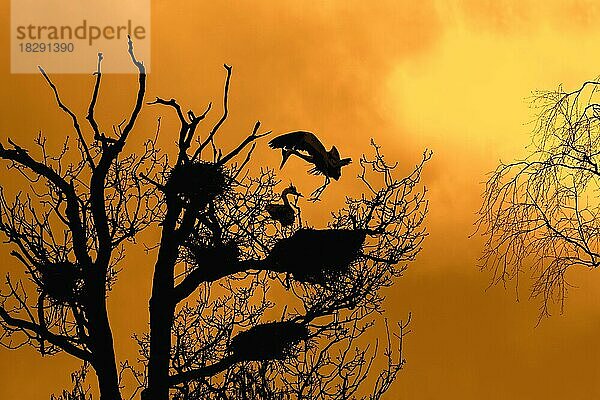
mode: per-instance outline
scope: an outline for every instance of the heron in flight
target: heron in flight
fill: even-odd
[[[324,184],[313,192],[309,200],[313,201],[317,201],[322,193],[329,184],[331,178],[338,181],[341,176],[341,168],[351,163],[351,158],[341,158],[339,152],[334,145],[328,152],[319,139],[313,133],[306,131],[295,131],[278,136],[269,142],[269,146],[274,149],[282,149],[282,160],[280,168],[282,168],[289,157],[293,154],[314,165],[309,171],[311,174],[324,176],[325,180]]]
[[[303,195],[297,191],[296,187],[290,184],[290,186],[284,189],[281,194],[281,198],[283,199],[283,204],[271,203],[266,206],[266,210],[269,214],[272,219],[278,221],[283,226],[289,226],[293,224],[295,219],[296,214],[294,208],[290,203],[288,195],[292,195],[298,197],[303,197]]]

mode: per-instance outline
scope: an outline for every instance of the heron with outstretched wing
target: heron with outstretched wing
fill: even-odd
[[[330,182],[330,177],[337,181],[341,176],[341,168],[351,163],[351,159],[347,158],[341,159],[339,152],[334,145],[329,152],[315,134],[307,131],[295,131],[278,136],[269,142],[269,146],[274,149],[278,148],[282,150],[282,162],[280,168],[283,168],[286,162],[291,155],[295,155],[314,165],[309,171],[312,174],[325,176],[325,183],[313,192],[310,200],[314,201],[318,200],[323,191]]]

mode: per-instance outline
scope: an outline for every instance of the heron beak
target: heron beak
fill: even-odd
[[[289,158],[292,153],[291,151],[288,151],[284,149],[282,149],[282,161],[280,165],[280,169],[282,169],[286,162],[288,158]]]

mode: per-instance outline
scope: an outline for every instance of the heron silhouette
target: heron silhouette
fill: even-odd
[[[325,176],[325,180],[324,184],[313,192],[309,200],[314,201],[319,200],[321,194],[329,184],[331,178],[337,181],[341,176],[341,168],[351,163],[351,158],[341,158],[339,152],[334,145],[328,152],[319,139],[313,133],[306,131],[294,131],[279,136],[273,139],[269,142],[269,146],[274,149],[282,149],[282,161],[279,169],[282,169],[289,157],[293,154],[314,165],[309,171],[312,174]]]
[[[296,214],[294,208],[290,203],[288,196],[293,195],[299,197],[303,197],[303,195],[297,191],[296,187],[290,184],[290,186],[284,189],[281,194],[281,198],[283,199],[283,204],[271,203],[266,206],[266,210],[269,214],[272,219],[277,221],[283,226],[288,226],[293,224],[295,219]]]

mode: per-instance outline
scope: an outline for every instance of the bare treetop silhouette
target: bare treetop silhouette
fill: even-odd
[[[9,138],[9,149],[0,144],[0,158],[8,162],[9,169],[22,176],[32,189],[28,194],[19,191],[10,201],[4,187],[0,194],[0,230],[15,247],[11,254],[23,264],[26,279],[14,279],[8,274],[5,288],[2,292],[0,303],[4,345],[10,348],[31,345],[44,355],[63,351],[91,364],[96,372],[104,398],[120,398],[116,360],[105,297],[112,287],[117,273],[116,265],[124,258],[123,245],[146,227],[160,219],[159,206],[149,201],[155,193],[155,188],[142,188],[137,174],[157,168],[162,163],[151,139],[140,152],[120,157],[142,107],[146,77],[144,64],[136,59],[130,40],[128,49],[132,62],[139,72],[139,85],[135,104],[129,118],[115,126],[111,137],[104,134],[96,123],[94,111],[100,87],[102,55],[99,55],[92,96],[87,117],[94,141],[85,141],[85,134],[77,116],[64,104],[54,83],[40,66],[40,71],[52,90],[58,106],[71,121],[77,138],[77,146],[72,148],[67,139],[57,155],[48,154],[45,138],[40,135],[35,142],[36,154],[23,148]],[[67,153],[79,153],[79,162],[68,161]]]
[[[531,294],[542,299],[540,316],[549,316],[551,303],[557,301],[562,309],[568,286],[565,274],[573,267],[596,268],[600,263],[598,218],[600,210],[598,199],[599,182],[598,159],[600,152],[600,103],[598,98],[600,81],[588,81],[575,91],[567,92],[560,87],[556,90],[535,92],[532,103],[539,112],[526,158],[508,163],[501,162],[488,178],[479,215],[478,225],[487,239],[482,260],[484,266],[492,270],[494,283],[505,283],[513,278],[518,283],[519,275],[530,269],[533,283]]]
[[[95,121],[94,112],[101,81],[101,54],[87,116],[93,140],[89,140],[77,117],[61,100],[56,87],[42,69],[60,107],[68,115],[78,136],[76,150],[66,145],[60,155],[48,155],[45,137],[35,141],[40,151],[35,155],[9,140],[10,148],[0,147],[0,158],[32,183],[31,195],[17,194],[12,201],[4,190],[0,197],[0,230],[15,247],[12,254],[25,266],[25,276],[16,279],[8,275],[0,304],[2,344],[13,349],[29,344],[45,355],[63,351],[85,362],[83,369],[74,374],[74,390],[63,392],[62,398],[85,398],[90,392],[83,387],[88,365],[96,371],[101,400],[121,399],[124,393],[144,399],[343,399],[364,396],[378,400],[390,387],[404,363],[401,347],[406,325],[400,322],[395,330],[386,329],[381,372],[374,371],[381,349],[366,336],[384,311],[383,289],[392,285],[420,251],[426,233],[424,222],[428,211],[427,192],[420,184],[422,169],[431,156],[429,151],[406,177],[396,177],[397,164],[389,164],[373,141],[373,156],[360,158],[358,181],[366,191],[357,198],[347,197],[345,206],[334,213],[326,229],[318,229],[300,221],[292,210],[292,224],[275,217],[269,210],[278,199],[278,179],[273,169],[261,168],[256,176],[252,171],[253,154],[259,140],[270,132],[262,133],[258,121],[233,149],[220,148],[214,140],[229,115],[228,100],[232,69],[227,64],[222,115],[203,138],[195,132],[212,108],[210,103],[202,113],[187,111],[174,99],[157,98],[147,104],[172,108],[179,123],[177,157],[171,158],[156,146],[161,126],[140,152],[122,155],[144,101],[146,76],[143,64],[135,58],[131,41],[128,52],[139,73],[137,98],[130,118],[107,134]],[[126,257],[124,244],[153,223],[160,227],[161,237],[155,249],[149,332],[136,335],[141,359],[137,366],[123,361],[118,369],[105,300],[118,272],[116,265]],[[75,152],[80,162],[66,165],[67,154]],[[337,172],[344,164],[337,152]],[[282,198],[297,191],[287,188]]]

